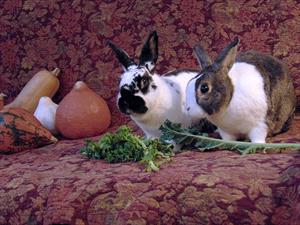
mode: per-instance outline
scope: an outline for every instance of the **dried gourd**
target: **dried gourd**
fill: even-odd
[[[43,127],[39,121],[29,112],[21,108],[13,108],[9,109],[4,109],[0,111],[0,153],[6,153],[17,152],[28,149],[39,147],[48,144],[56,142],[57,140],[47,129]]]

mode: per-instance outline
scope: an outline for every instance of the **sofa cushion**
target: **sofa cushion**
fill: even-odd
[[[121,224],[232,224],[296,224],[299,220],[300,156],[299,152],[276,154],[255,154],[243,156],[233,152],[225,151],[206,152],[204,153],[189,151],[181,153],[172,158],[171,162],[163,165],[158,173],[148,173],[144,171],[144,167],[138,163],[124,163],[110,164],[100,160],[91,160],[80,154],[79,149],[84,145],[84,140],[69,141],[65,140],[42,148],[30,150],[12,155],[0,155],[0,224]],[[297,116],[290,131],[280,135],[271,141],[288,141],[299,142],[300,116]]]

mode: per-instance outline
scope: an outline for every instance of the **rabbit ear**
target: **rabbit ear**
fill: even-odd
[[[108,44],[112,49],[116,55],[119,61],[122,65],[124,68],[124,70],[127,70],[130,66],[135,65],[136,65],[136,64],[133,59],[131,59],[125,51],[115,45],[113,42],[109,41],[107,42]]]
[[[231,70],[230,69],[234,63],[236,58],[238,45],[240,41],[239,38],[235,38],[235,40],[228,45],[228,46],[223,49],[215,61],[215,64],[218,66],[222,68],[226,68],[227,70]]]
[[[203,69],[211,65],[212,63],[211,59],[210,58],[204,49],[200,44],[196,44],[198,45],[195,45],[193,49],[194,49],[194,54],[195,54],[199,64],[200,64],[201,68]]]
[[[139,60],[140,60],[139,64],[147,67],[149,71],[151,71],[155,68],[155,64],[158,58],[158,38],[157,33],[156,31],[152,31],[154,32],[150,33],[142,49]]]

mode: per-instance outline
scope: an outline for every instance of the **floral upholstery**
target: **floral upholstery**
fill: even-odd
[[[146,173],[138,163],[110,164],[100,160],[89,160],[79,153],[83,140],[62,140],[56,144],[11,155],[0,155],[0,224],[148,224],[280,224],[300,224],[300,153],[290,152],[241,156],[235,153],[221,150],[207,153],[187,152],[176,155],[170,163],[163,165],[159,173]],[[7,102],[12,101],[31,77],[42,68],[61,67],[60,88],[53,101],[59,102],[70,90],[76,80],[83,80],[95,91],[106,99],[112,112],[113,118],[110,130],[115,130],[120,124],[129,124],[134,126],[130,119],[119,112],[116,106],[116,96],[121,68],[110,49],[106,44],[106,40],[112,40],[127,51],[131,55],[137,56],[148,33],[154,29],[158,31],[160,56],[157,65],[157,72],[163,73],[176,68],[199,68],[192,52],[192,46],[200,41],[213,57],[231,40],[238,35],[241,39],[240,50],[254,49],[274,55],[287,63],[293,76],[299,107],[300,99],[300,76],[299,72],[300,50],[300,4],[297,0],[283,1],[200,1],[194,0],[184,1],[121,1],[85,0],[79,1],[47,0],[2,0],[0,4],[0,91],[8,95]],[[300,142],[300,116],[296,116],[291,129],[286,133],[273,137],[268,141]]]

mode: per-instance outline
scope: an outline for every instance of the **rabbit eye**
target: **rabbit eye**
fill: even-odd
[[[200,88],[202,94],[204,94],[208,92],[209,90],[208,84],[204,83],[206,84],[202,84]]]
[[[149,80],[145,77],[143,77],[141,82],[143,87],[148,86]]]

